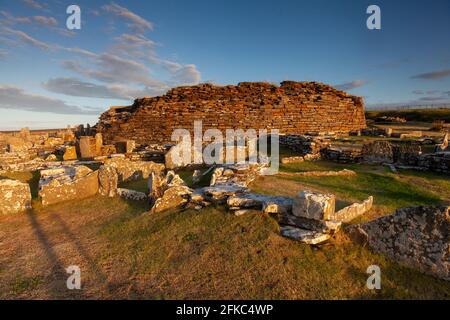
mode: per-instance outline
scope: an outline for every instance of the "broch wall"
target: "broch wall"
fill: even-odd
[[[244,82],[237,85],[219,86],[208,84],[174,88],[162,96],[136,99],[133,105],[126,107],[114,107],[102,114],[96,129],[101,132],[106,143],[131,139],[142,145],[171,143],[171,136],[175,128],[183,128],[193,131],[194,120],[202,120],[203,130],[213,128],[224,130],[229,128],[240,129],[279,129],[281,134],[298,134],[328,132],[348,132],[366,127],[363,100],[327,85],[315,82],[299,82],[285,81],[279,86],[267,83],[255,82]]]

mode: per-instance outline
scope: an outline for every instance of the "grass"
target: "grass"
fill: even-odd
[[[147,204],[97,196],[72,203],[68,202],[44,208],[38,207],[32,212],[21,215],[0,217],[0,298],[7,299],[15,298],[152,299],[450,299],[450,283],[402,266],[350,240],[345,232],[341,232],[327,244],[319,247],[306,245],[281,237],[274,217],[256,212],[237,217],[220,207],[212,206],[202,210],[172,210],[157,214],[149,214]],[[304,162],[280,166],[283,172],[351,169],[357,171],[357,177],[309,177],[269,176],[261,177],[252,184],[251,189],[264,193],[292,195],[305,188],[336,193],[341,206],[374,195],[374,207],[366,219],[390,213],[398,207],[417,204],[431,204],[450,201],[450,178],[437,174],[403,170],[396,176],[382,166],[344,165],[328,162]],[[66,274],[62,268],[76,264],[82,269],[82,290],[76,292],[65,289]],[[382,273],[382,289],[373,291],[366,288],[367,267],[374,264],[380,266]],[[188,176],[193,173],[186,170],[180,175]],[[143,187],[142,182],[136,182],[135,188]]]
[[[200,212],[192,210],[167,212],[159,215],[131,217],[127,222],[105,224],[100,234],[112,244],[110,254],[104,256],[103,263],[108,264],[113,257],[127,264],[128,276],[140,280],[131,296],[149,299],[248,299],[252,298],[267,299],[286,299],[411,298],[449,298],[450,286],[446,282],[434,279],[398,265],[353,243],[343,234],[329,244],[320,248],[304,245],[279,236],[277,223],[271,216],[255,213],[236,218],[221,208],[210,207]],[[366,276],[365,270],[371,264],[379,265],[383,271],[383,289],[376,293],[365,288]]]
[[[373,119],[384,116],[396,117],[400,117],[404,118],[408,121],[432,122],[435,120],[445,120],[448,124],[450,121],[450,108],[438,108],[434,109],[419,109],[397,110],[369,111],[366,112],[366,119]]]

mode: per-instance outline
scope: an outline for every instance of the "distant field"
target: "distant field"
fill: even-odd
[[[450,108],[440,108],[436,109],[420,109],[398,110],[369,111],[366,112],[366,119],[373,119],[384,116],[395,117],[400,117],[404,118],[408,121],[428,122],[432,122],[435,120],[445,120],[446,122],[450,122]]]

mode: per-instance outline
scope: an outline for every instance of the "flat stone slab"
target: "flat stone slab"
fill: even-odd
[[[335,212],[335,196],[332,194],[323,194],[306,190],[305,190],[298,193],[294,199],[293,207],[292,209],[293,215],[310,219],[323,220],[334,220],[329,217]]]
[[[281,215],[278,222],[282,225],[297,227],[303,229],[329,234],[333,234],[337,232],[340,228],[343,222],[335,221],[330,221],[310,219],[302,217],[298,217],[290,214]]]
[[[145,193],[123,188],[117,188],[117,194],[121,197],[129,200],[140,201],[146,200],[149,198],[148,197]]]
[[[237,194],[240,193],[248,192],[248,188],[241,186],[232,184],[228,185],[224,184],[219,184],[221,185],[217,185],[203,188],[203,193],[204,193],[206,197],[210,198],[213,200],[220,201],[225,200],[229,197]]]
[[[293,199],[288,197],[276,196],[265,195],[250,193],[245,193],[228,197],[227,204],[230,208],[236,208],[243,209],[250,208],[262,210],[266,213],[271,213],[275,214],[282,213],[289,213],[292,209]]]
[[[307,244],[313,245],[320,244],[330,239],[332,235],[309,230],[299,228],[290,226],[284,226],[280,228],[280,230],[282,236],[297,240]]]
[[[355,203],[340,210],[336,212],[331,214],[330,217],[331,220],[338,221],[346,223],[364,214],[372,208],[373,201],[373,197],[371,195],[370,197],[361,203]]]

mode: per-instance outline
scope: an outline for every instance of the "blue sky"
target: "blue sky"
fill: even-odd
[[[252,0],[166,1],[131,1],[0,0],[0,129],[63,127],[80,123],[96,123],[100,113],[113,105],[130,105],[135,97],[160,95],[173,86],[210,82],[221,84],[236,84],[242,81],[268,81],[276,83],[287,80],[324,82],[365,98],[367,106],[394,106],[408,104],[426,105],[450,102],[450,1],[364,1],[360,0],[276,1]],[[81,30],[70,31],[66,27],[66,7],[76,3],[81,9]],[[366,26],[366,8],[374,3],[381,8],[381,30],[368,30]]]

